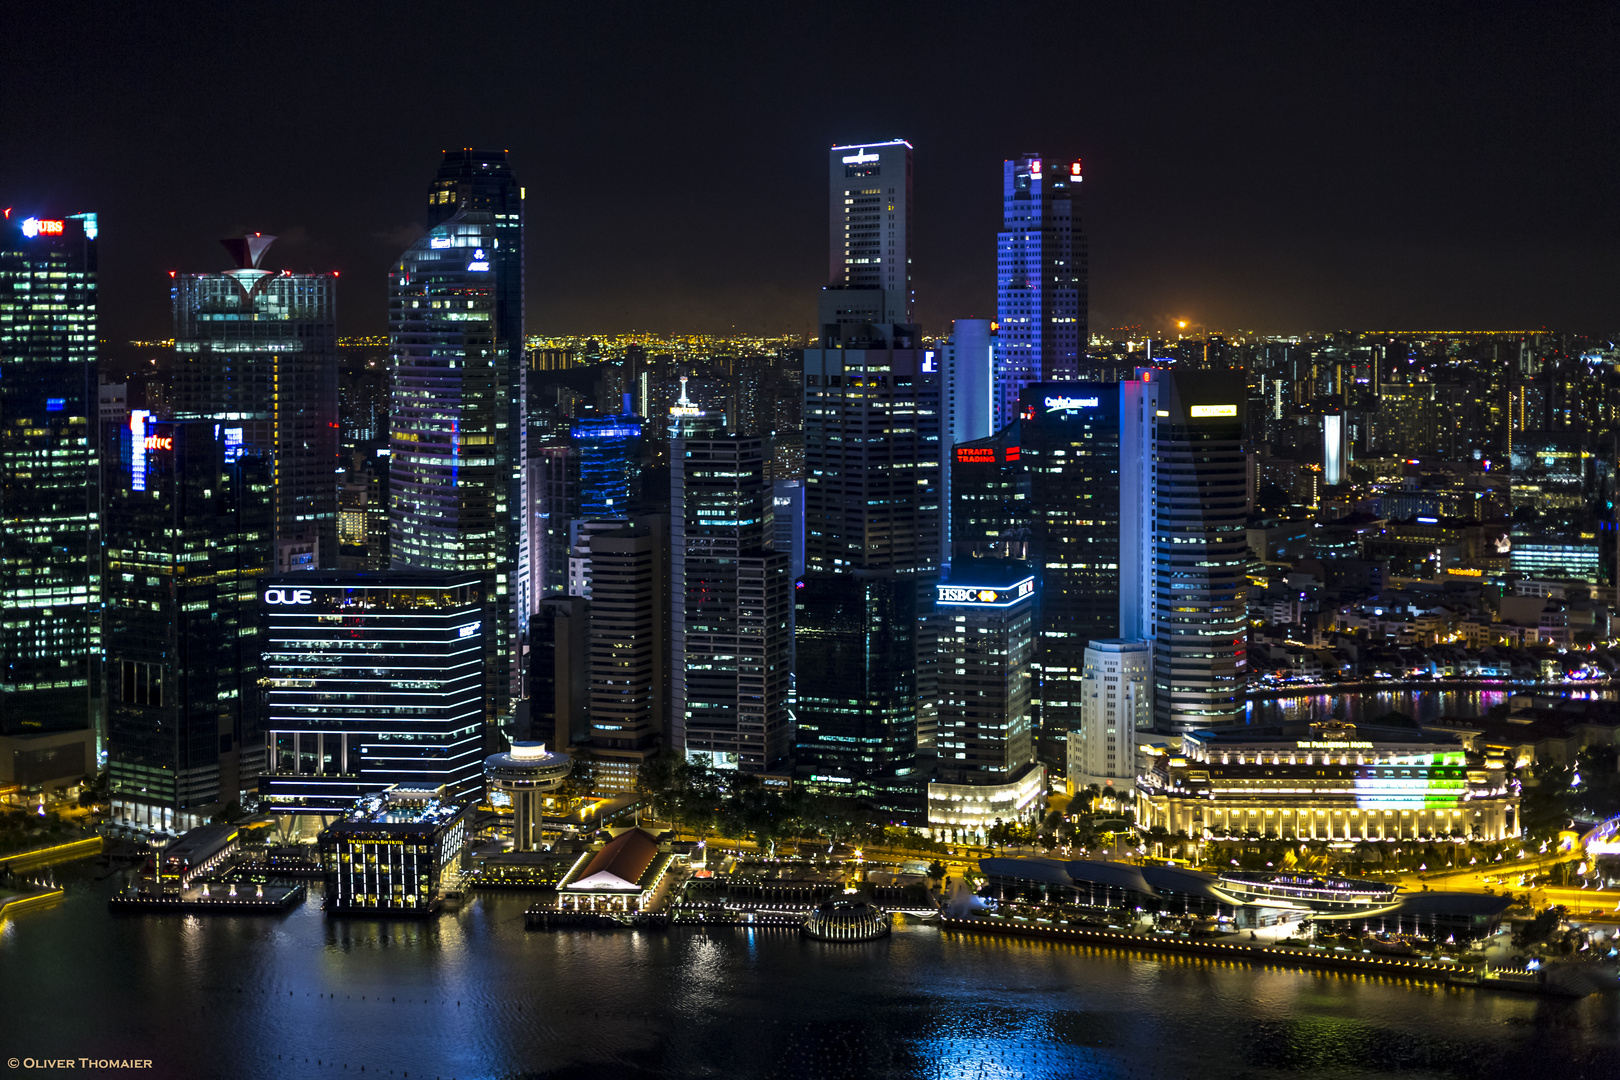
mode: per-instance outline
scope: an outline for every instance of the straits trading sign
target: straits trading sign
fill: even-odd
[[[1021,581],[1008,586],[988,587],[949,585],[936,586],[938,604],[965,605],[985,607],[1008,607],[1033,593],[1033,576]]]

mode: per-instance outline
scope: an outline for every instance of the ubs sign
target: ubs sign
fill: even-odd
[[[276,588],[266,590],[264,597],[265,603],[272,605],[307,605],[313,602],[313,590],[305,589]]]

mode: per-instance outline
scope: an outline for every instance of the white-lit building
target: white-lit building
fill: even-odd
[[[1081,727],[1069,734],[1067,746],[1067,782],[1071,794],[1092,785],[1124,795],[1135,788],[1137,732],[1153,727],[1152,643],[1144,640],[1105,639],[1092,641],[1085,650],[1081,690]]]

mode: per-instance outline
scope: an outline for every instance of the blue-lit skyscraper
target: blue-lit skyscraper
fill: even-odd
[[[1075,379],[1088,339],[1087,310],[1087,247],[1079,216],[1080,163],[1045,162],[1038,154],[1025,154],[1004,162],[1004,224],[998,238],[997,299],[997,387],[995,424],[997,428],[1015,418],[1020,388],[1032,382]]]
[[[526,362],[523,332],[523,190],[517,183],[502,151],[447,150],[428,195],[427,234],[402,256],[391,275],[390,328],[393,360],[390,510],[391,564],[396,568],[448,571],[476,570],[487,575],[490,715],[503,717],[521,689],[521,647],[530,607],[526,482]]]
[[[585,417],[576,419],[571,428],[571,435],[577,456],[579,475],[578,485],[579,515],[584,518],[619,518],[628,515],[639,476],[643,419],[635,414],[605,417]]]
[[[504,715],[516,688],[517,611],[528,607],[526,594],[516,588],[517,547],[508,474],[515,433],[509,414],[508,354],[496,315],[500,300],[499,263],[493,256],[499,236],[493,212],[465,209],[430,230],[399,259],[390,276],[390,343],[393,359],[390,490],[390,553],[394,569],[479,573],[485,583],[482,595],[491,607],[487,631],[489,685],[486,703],[492,717]]]
[[[94,214],[46,218],[13,208],[0,223],[0,501],[0,601],[6,613],[0,623],[0,753],[14,756],[19,783],[43,784],[81,776],[93,766],[92,703],[99,701],[101,600],[96,375],[97,351],[97,222]]]

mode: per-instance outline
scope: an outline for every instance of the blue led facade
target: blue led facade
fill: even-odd
[[[587,518],[606,518],[622,516],[628,513],[639,469],[643,420],[640,416],[618,415],[604,418],[580,418],[572,425],[571,434],[577,453],[579,476],[579,516]]]
[[[1080,163],[1045,162],[1037,155],[1021,155],[1004,163],[1004,226],[998,237],[996,429],[1015,418],[1020,388],[1034,381],[1075,379],[1087,342],[1087,246],[1079,222]]]

